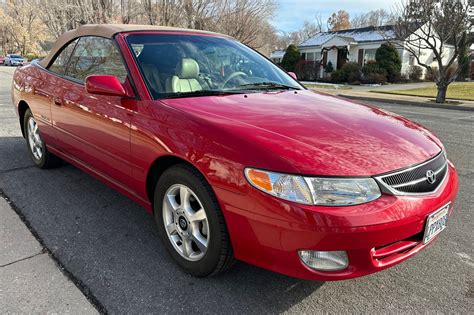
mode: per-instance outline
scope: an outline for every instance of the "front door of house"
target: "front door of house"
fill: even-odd
[[[337,69],[341,69],[343,66],[347,61],[348,54],[347,49],[343,48],[338,48],[337,51]]]

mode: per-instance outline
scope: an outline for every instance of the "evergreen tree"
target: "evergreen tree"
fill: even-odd
[[[301,58],[301,56],[299,50],[295,45],[291,44],[292,45],[289,45],[282,60],[282,66],[286,71],[293,72],[295,71],[295,67],[297,63]]]
[[[399,53],[393,45],[389,43],[384,43],[377,49],[375,58],[378,66],[383,69],[387,71],[387,79],[391,82],[395,82],[400,76],[401,69],[402,65],[401,59]]]
[[[459,74],[457,78],[458,81],[463,81],[468,77],[469,73],[470,62],[469,53],[469,45],[470,45],[467,34],[465,34],[459,48],[458,64],[459,70]]]

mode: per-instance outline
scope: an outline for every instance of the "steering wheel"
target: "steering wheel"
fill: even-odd
[[[224,82],[222,85],[222,88],[225,88],[228,83],[233,79],[239,76],[248,77],[248,75],[246,73],[239,71],[232,73]]]

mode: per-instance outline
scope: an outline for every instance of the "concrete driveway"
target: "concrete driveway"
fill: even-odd
[[[460,175],[460,192],[454,215],[440,238],[425,251],[398,266],[371,276],[340,282],[312,282],[293,279],[241,263],[224,275],[208,279],[197,279],[181,272],[167,255],[159,241],[153,220],[144,210],[126,198],[70,165],[47,171],[38,170],[31,163],[12,107],[9,93],[11,73],[0,67],[0,189],[8,196],[27,219],[42,241],[72,276],[82,282],[82,291],[95,299],[98,308],[111,313],[264,313],[304,313],[320,312],[343,313],[414,312],[471,313],[474,308],[474,264],[473,203],[471,199],[474,192],[474,115],[470,112],[379,104],[384,108],[416,120],[435,132],[446,145],[449,157],[457,167]]]

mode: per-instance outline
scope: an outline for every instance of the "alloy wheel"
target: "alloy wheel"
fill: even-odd
[[[166,191],[163,202],[163,220],[166,233],[175,250],[185,259],[191,261],[197,261],[203,258],[207,251],[210,238],[208,218],[200,200],[190,188],[181,184],[175,184]]]
[[[43,142],[40,136],[38,126],[34,118],[29,116],[27,126],[27,133],[29,145],[31,152],[33,156],[36,160],[41,160],[41,159],[43,155]]]

